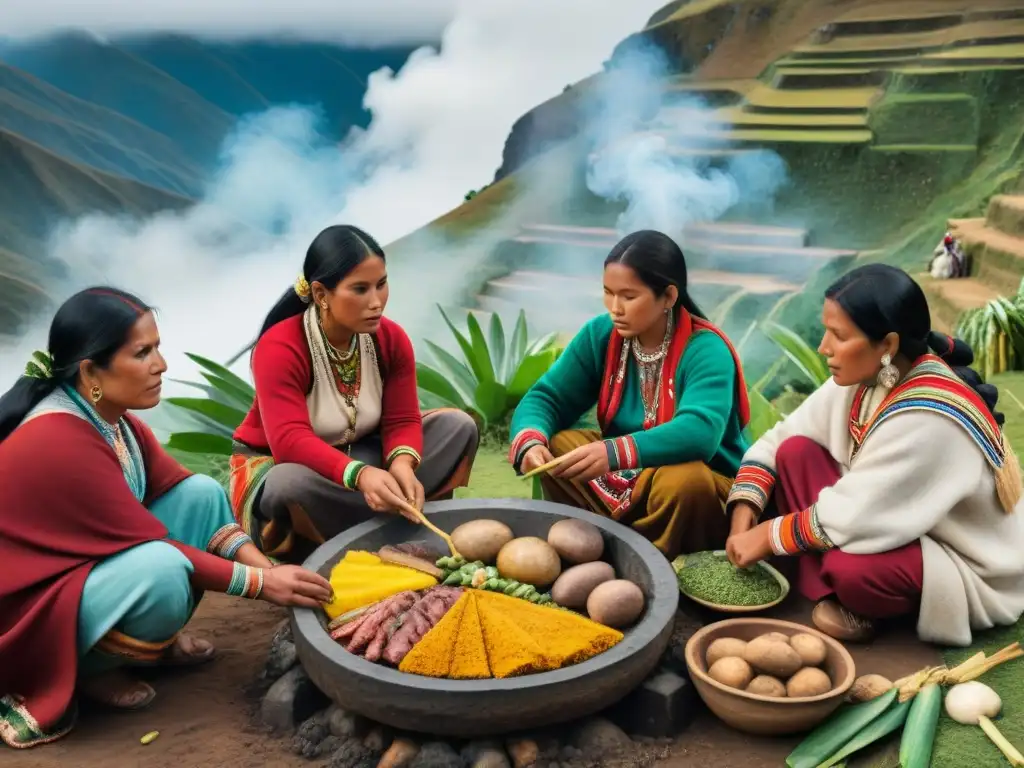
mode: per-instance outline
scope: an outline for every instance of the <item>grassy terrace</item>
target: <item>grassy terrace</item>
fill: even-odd
[[[793,54],[799,57],[810,54],[825,55],[852,53],[863,51],[910,51],[927,52],[953,46],[973,47],[975,41],[986,41],[1016,37],[1024,34],[1024,18],[970,22],[945,29],[913,33],[891,34],[841,35],[822,43],[808,43],[794,47]]]
[[[746,103],[756,111],[760,108],[779,109],[802,109],[826,112],[830,110],[863,110],[868,108],[873,100],[879,94],[879,89],[872,87],[837,89],[816,89],[782,90],[760,83],[746,94]]]

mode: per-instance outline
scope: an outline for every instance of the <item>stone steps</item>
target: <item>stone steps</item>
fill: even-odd
[[[780,279],[800,283],[806,282],[813,273],[836,259],[854,257],[857,251],[814,247],[791,248],[768,245],[739,245],[695,238],[687,239],[688,254],[697,254],[696,264],[704,268],[732,272],[773,275]]]
[[[1017,236],[997,229],[993,224],[993,218],[1007,226],[1013,221],[1008,219],[1009,200],[999,200],[999,196],[990,203],[989,218],[954,220],[949,222],[949,229],[960,241],[964,251],[970,260],[973,276],[999,294],[1011,296],[1017,293],[1024,270],[1024,236]]]
[[[944,280],[935,280],[929,274],[925,273],[916,277],[928,297],[932,318],[932,325],[935,330],[950,334],[954,333],[958,317],[968,310],[980,307],[998,296],[999,292],[975,277]]]

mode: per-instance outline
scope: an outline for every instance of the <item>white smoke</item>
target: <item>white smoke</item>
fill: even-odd
[[[91,215],[64,224],[54,232],[50,251],[70,266],[72,274],[57,300],[87,285],[106,282],[131,291],[160,309],[160,325],[172,377],[191,378],[194,368],[185,351],[223,361],[251,341],[266,312],[297,275],[308,243],[323,226],[341,221],[363,227],[385,245],[457,206],[467,191],[487,184],[500,164],[504,143],[513,122],[526,111],[600,68],[620,38],[639,28],[663,1],[575,0],[457,0],[439,50],[421,49],[397,73],[384,69],[371,76],[365,102],[373,117],[367,130],[356,131],[340,146],[331,145],[318,134],[316,113],[302,107],[275,109],[243,121],[225,144],[222,168],[210,184],[202,202],[185,212],[165,212],[138,223],[119,217]],[[461,292],[469,269],[485,255],[486,232],[477,248],[465,246],[453,254],[436,248],[391,261],[392,298],[387,312],[419,337],[418,323]],[[45,346],[45,325],[30,330],[14,353],[4,356],[0,370],[7,381],[19,374],[30,349]],[[548,179],[551,194],[569,179]]]
[[[728,145],[714,139],[711,132],[723,132],[731,126],[713,116],[714,110],[696,94],[668,96],[663,89],[669,66],[660,50],[652,46],[634,45],[615,61],[591,107],[590,134],[596,151],[590,155],[586,181],[591,191],[605,199],[621,201],[626,206],[616,225],[621,233],[654,228],[677,238],[688,223],[717,220],[739,204],[770,201],[787,179],[785,161],[775,151],[759,150],[724,155],[715,165],[699,151],[702,146],[729,149]],[[669,110],[661,110],[667,99],[671,101]]]

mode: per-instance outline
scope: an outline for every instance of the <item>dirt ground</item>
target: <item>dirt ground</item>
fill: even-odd
[[[289,752],[289,740],[269,738],[252,724],[256,699],[248,692],[261,669],[274,628],[285,616],[285,612],[270,605],[208,594],[188,630],[217,644],[220,656],[208,666],[196,669],[154,672],[150,677],[159,694],[151,708],[134,714],[95,709],[84,711],[77,729],[63,741],[26,751],[0,750],[0,768],[59,768],[67,765],[76,768],[201,768],[217,766],[221,768],[294,768],[317,765]],[[706,712],[676,740],[670,759],[657,764],[666,768],[714,764],[718,768],[774,768],[781,764],[798,739],[771,739],[750,737],[733,731]],[[851,647],[859,673],[876,672],[892,679],[939,661],[939,653],[917,642],[909,628],[886,631],[873,645]],[[808,623],[809,606],[792,597],[777,616]],[[161,736],[147,746],[140,745],[140,737],[156,729]]]

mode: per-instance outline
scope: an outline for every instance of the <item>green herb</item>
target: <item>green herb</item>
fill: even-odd
[[[677,578],[681,591],[688,595],[713,604],[736,606],[754,606],[763,605],[777,600],[782,595],[782,587],[772,575],[759,566],[749,570],[735,568],[726,558],[708,553],[698,553],[686,556],[682,567],[677,570]]]

